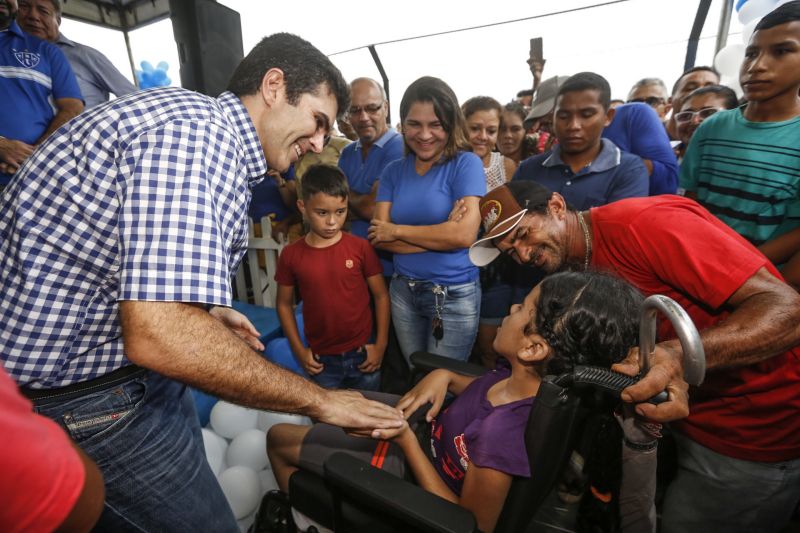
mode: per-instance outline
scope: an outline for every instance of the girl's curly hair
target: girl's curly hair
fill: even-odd
[[[563,272],[546,277],[540,284],[540,295],[537,303],[535,320],[527,325],[525,333],[530,334],[536,332],[546,340],[554,352],[538,370],[541,375],[566,373],[578,365],[593,365],[607,368],[625,358],[630,348],[638,344],[639,313],[643,297],[636,289],[622,279],[598,272]]]

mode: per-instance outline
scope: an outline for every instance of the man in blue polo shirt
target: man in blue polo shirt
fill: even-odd
[[[603,128],[613,120],[614,111],[610,109],[610,88],[608,82],[600,75],[588,71],[573,76],[561,86],[557,94],[554,118],[554,128],[558,143],[550,152],[538,155],[522,162],[513,179],[525,179],[537,181],[553,191],[558,192],[576,209],[584,210],[625,198],[647,196],[649,191],[648,171],[640,158],[622,151],[609,140],[601,138]]]
[[[35,146],[45,139],[60,126],[80,113],[84,107],[80,91],[74,74],[62,52],[55,46],[38,38],[25,34],[14,20],[17,12],[17,0],[0,0],[0,191],[8,184],[12,176],[32,152]]]
[[[89,109],[109,100],[109,94],[113,94],[117,97],[136,91],[137,87],[121,73],[104,54],[93,48],[66,38],[60,31],[62,8],[62,0],[19,0],[19,12],[16,21],[26,33],[56,44],[68,60],[75,74],[85,102],[85,108]]]
[[[366,239],[368,226],[374,211],[378,179],[388,163],[403,157],[403,140],[401,135],[387,125],[388,103],[383,88],[378,82],[369,78],[359,78],[351,82],[351,106],[348,113],[350,122],[359,139],[342,150],[338,165],[347,177],[350,190],[350,208],[353,218],[350,233]],[[393,272],[391,254],[379,252],[385,275],[390,277]]]

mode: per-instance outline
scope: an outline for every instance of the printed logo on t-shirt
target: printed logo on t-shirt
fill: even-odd
[[[25,50],[23,51],[14,51],[14,56],[20,64],[27,68],[34,68],[39,64],[40,60],[40,54]]]
[[[461,465],[463,470],[467,471],[469,460],[466,443],[465,444],[464,433],[454,437],[454,445],[459,455],[459,461]]]
[[[353,268],[354,264],[353,260],[349,259],[348,258],[345,262],[345,264],[346,268],[351,269]]]

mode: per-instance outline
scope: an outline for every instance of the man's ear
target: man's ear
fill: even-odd
[[[566,211],[566,202],[563,196],[556,192],[553,192],[548,202],[548,212],[554,214],[557,218],[562,219]]]
[[[533,333],[524,337],[525,341],[525,345],[518,351],[517,355],[521,361],[532,363],[542,361],[546,359],[551,354],[552,350],[550,346],[542,336],[536,333]]]
[[[283,70],[276,68],[272,68],[266,72],[261,81],[260,90],[262,97],[267,106],[271,107],[280,97],[281,92],[283,91],[285,97],[285,80]]]
[[[609,108],[606,113],[606,117],[605,126],[609,126],[612,122],[614,118],[616,110],[613,108]]]

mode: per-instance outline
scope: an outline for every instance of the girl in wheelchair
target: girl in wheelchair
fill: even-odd
[[[339,428],[322,424],[310,426],[276,425],[269,430],[267,449],[275,476],[281,489],[287,493],[289,477],[297,468],[308,469],[321,475],[323,461],[336,451],[346,451],[380,468],[402,477],[410,470],[416,483],[430,492],[460,505],[473,513],[481,530],[487,532],[493,530],[514,476],[531,476],[523,437],[526,423],[543,376],[569,371],[576,365],[610,366],[623,359],[638,340],[638,318],[642,297],[632,286],[617,278],[594,272],[565,272],[546,277],[526,298],[522,304],[514,305],[498,331],[494,343],[495,351],[506,361],[481,377],[468,377],[442,369],[433,371],[401,398],[384,394],[379,398],[396,405],[406,416],[408,422],[400,431],[379,431],[382,440],[349,435]],[[422,445],[413,428],[415,420],[423,415],[430,424],[430,441]],[[444,411],[442,406],[448,392],[457,397]]]

